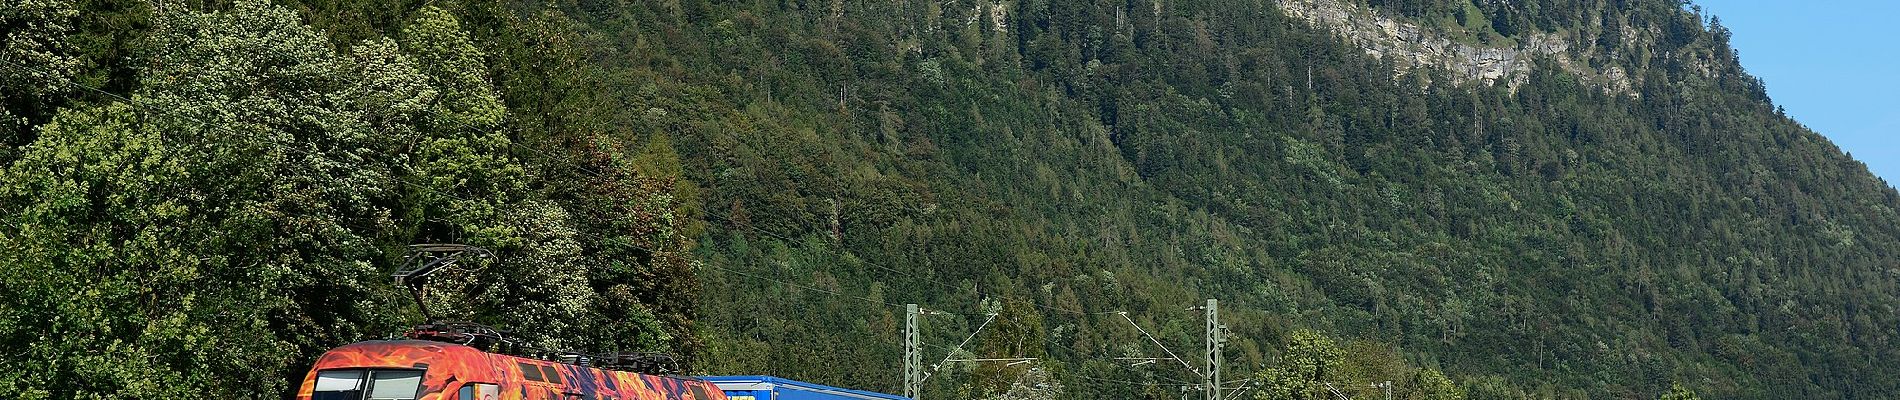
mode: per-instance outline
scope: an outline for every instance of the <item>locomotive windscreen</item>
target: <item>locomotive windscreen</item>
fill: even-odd
[[[419,370],[371,369],[338,369],[319,371],[314,387],[312,400],[415,400],[418,396],[424,371]]]

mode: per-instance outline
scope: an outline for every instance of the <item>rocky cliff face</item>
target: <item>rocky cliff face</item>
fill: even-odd
[[[1605,52],[1589,47],[1572,47],[1573,40],[1557,33],[1533,32],[1516,38],[1514,45],[1489,46],[1468,44],[1452,40],[1453,35],[1436,28],[1399,20],[1381,15],[1360,5],[1331,0],[1282,0],[1277,2],[1279,8],[1289,15],[1336,34],[1347,42],[1358,46],[1370,55],[1391,61],[1402,72],[1421,67],[1440,68],[1450,72],[1455,83],[1479,82],[1485,85],[1504,84],[1513,91],[1527,80],[1538,59],[1548,59],[1556,66],[1607,92],[1635,96],[1630,73],[1621,65],[1609,64],[1599,69],[1590,67],[1592,59],[1607,58]],[[1625,33],[1619,37],[1634,38],[1639,36]]]

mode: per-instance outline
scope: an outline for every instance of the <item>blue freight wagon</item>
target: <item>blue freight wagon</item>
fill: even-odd
[[[769,376],[706,376],[700,378],[713,384],[723,391],[730,400],[910,400],[902,396],[839,388]]]

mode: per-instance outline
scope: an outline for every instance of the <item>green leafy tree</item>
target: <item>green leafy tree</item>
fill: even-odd
[[[1466,398],[1464,390],[1441,372],[1432,368],[1422,368],[1413,377],[1413,383],[1417,391],[1417,398],[1429,400],[1462,400]]]
[[[420,133],[415,139],[416,154],[407,171],[426,186],[410,189],[420,201],[409,208],[423,214],[412,217],[413,222],[426,225],[440,223],[449,231],[423,233],[482,239],[497,244],[510,234],[495,226],[506,205],[526,199],[529,179],[522,164],[511,155],[511,141],[504,129],[506,110],[494,88],[488,81],[482,53],[470,42],[456,18],[440,9],[429,7],[419,12],[419,17],[403,31],[400,42],[403,51],[435,96],[423,100],[426,108],[415,121]],[[394,75],[390,78],[413,78],[417,76]]]
[[[260,2],[241,2],[225,13],[178,12],[161,16],[152,35],[144,87],[129,102],[68,110],[48,125],[3,177],[10,224],[22,227],[4,243],[9,279],[31,290],[73,294],[5,297],[43,314],[6,328],[6,352],[45,356],[13,384],[27,393],[58,393],[58,397],[270,397],[287,391],[297,363],[340,341],[353,340],[386,327],[374,309],[383,297],[363,282],[378,275],[371,265],[378,252],[366,229],[388,225],[389,211],[377,204],[388,195],[387,168],[373,161],[383,151],[367,138],[361,114],[338,95],[349,82],[336,55],[290,11]]]
[[[231,372],[230,363],[254,360],[258,349],[231,346],[239,338],[218,336],[230,332],[207,323],[208,312],[231,300],[193,293],[197,285],[226,283],[198,257],[175,243],[189,236],[194,224],[187,206],[169,198],[164,189],[188,186],[178,178],[190,168],[171,154],[177,151],[124,104],[63,113],[42,129],[43,134],[5,174],[0,194],[8,209],[9,234],[0,235],[0,284],[6,322],[0,324],[0,347],[20,362],[0,375],[0,388],[25,398],[192,396],[194,392],[232,394],[186,374],[185,362],[209,372]],[[193,350],[200,346],[234,347],[231,361]],[[269,378],[243,374],[231,377],[254,384],[273,385]]]
[[[1686,388],[1679,383],[1672,383],[1668,391],[1657,398],[1660,400],[1699,400],[1699,396],[1693,391]]]
[[[1263,367],[1254,377],[1260,383],[1254,397],[1258,399],[1323,399],[1332,397],[1325,385],[1336,379],[1341,365],[1343,352],[1332,339],[1312,330],[1296,330],[1288,337],[1277,364]]]
[[[471,319],[515,330],[549,348],[580,348],[593,329],[588,316],[598,294],[588,286],[589,266],[570,212],[557,203],[540,199],[528,187],[536,180],[513,154],[514,146],[506,131],[507,110],[489,79],[483,53],[472,44],[457,18],[442,9],[426,6],[402,32],[400,46],[435,96],[424,102],[426,108],[416,120],[415,154],[406,171],[424,186],[409,188],[408,221],[417,225],[420,237],[482,246],[498,252],[498,260],[449,279],[438,279],[431,291],[444,294],[435,305],[459,319]]]
[[[695,290],[669,283],[693,279],[683,253],[675,247],[687,242],[677,227],[686,223],[675,215],[679,207],[671,192],[671,182],[632,170],[625,165],[671,165],[676,177],[678,160],[632,153],[597,164],[564,164],[547,150],[513,142],[505,105],[487,75],[486,55],[474,45],[457,17],[444,10],[427,6],[402,32],[400,43],[436,94],[418,123],[417,151],[410,170],[428,188],[416,188],[409,210],[422,235],[489,247],[501,251],[500,260],[432,287],[432,292],[452,294],[435,306],[470,318],[516,329],[549,347],[600,350],[663,350],[691,343],[690,317],[679,314],[680,306],[663,301]],[[543,178],[528,174],[528,163],[516,155],[543,162],[552,170],[583,177],[582,199],[571,202],[548,200],[530,187]],[[664,140],[655,140],[646,147],[671,154]],[[576,207],[586,212],[578,217],[568,210]]]
[[[606,276],[566,205],[539,192],[508,135],[508,112],[486,75],[485,59],[451,14],[427,7],[398,40],[368,39],[339,54],[293,12],[260,0],[235,2],[220,12],[167,7],[153,14],[141,44],[136,88],[127,101],[79,105],[54,115],[0,172],[0,316],[0,351],[12,355],[0,374],[0,389],[29,398],[266,398],[288,393],[317,354],[342,343],[389,335],[411,320],[386,281],[403,245],[420,241],[469,243],[495,249],[500,260],[474,269],[451,271],[432,285],[431,308],[520,331],[551,348],[662,350],[694,335],[685,321],[669,327],[632,284],[647,276],[613,276],[608,287],[589,285]],[[652,195],[618,199],[628,207],[600,213],[639,222],[626,232],[664,249],[671,282],[692,282],[677,203],[665,181],[602,177],[610,188],[628,182]],[[31,2],[5,8],[9,51],[38,57],[59,51],[32,47],[62,40],[70,3]],[[7,68],[8,110],[20,99],[49,102],[53,86],[71,76],[20,75]],[[627,165],[679,165],[663,140],[651,152],[629,153]],[[71,68],[53,59],[37,59],[54,68]]]
[[[60,96],[67,93],[81,63],[70,37],[77,29],[79,9],[73,0],[22,0],[0,5],[0,165],[12,160],[15,148],[32,140],[30,127],[44,122],[62,102]]]
[[[1061,382],[1053,377],[1050,372],[1042,368],[1030,368],[1020,373],[1016,381],[1001,393],[983,399],[988,400],[1051,400],[1065,398]]]

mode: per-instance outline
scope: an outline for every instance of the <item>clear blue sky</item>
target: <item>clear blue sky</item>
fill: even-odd
[[[1762,78],[1772,99],[1796,119],[1834,142],[1892,185],[1900,185],[1900,0],[1871,0],[1782,1],[1776,0],[1695,0],[1707,13],[1720,18],[1723,25],[1733,31],[1732,46],[1738,49],[1743,66],[1752,74]]]

